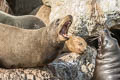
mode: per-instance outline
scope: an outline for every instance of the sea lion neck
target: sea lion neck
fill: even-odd
[[[4,68],[13,68],[24,67],[22,68],[29,67],[35,67],[42,66],[46,64],[47,64],[55,59],[63,47],[64,46],[64,42],[68,39],[65,38],[67,37],[66,35],[70,26],[72,21],[72,17],[70,16],[66,16],[68,17],[63,18],[61,23],[60,21],[60,23],[56,21],[48,27],[43,27],[39,29],[34,29],[36,30],[17,28],[18,27],[2,24],[0,24],[0,56],[1,54],[0,58],[1,62],[0,63]],[[61,37],[58,36],[60,35]],[[61,38],[62,36],[62,40]]]
[[[64,44],[66,40],[62,41],[59,39],[58,34],[58,29],[57,27],[54,31],[54,29],[50,27],[46,29],[46,33],[48,34],[48,37],[46,37],[50,42],[51,46],[57,49],[58,47],[59,49],[63,48]],[[51,29],[51,31],[49,33],[49,29]]]
[[[97,53],[95,68],[93,76],[94,77],[90,80],[119,80],[120,78],[120,48],[119,48],[117,40],[112,37],[109,31],[105,29],[100,37],[101,42],[98,54]]]
[[[110,31],[106,29],[102,32],[100,39],[99,40],[100,49],[99,47],[99,58],[101,55],[101,59],[103,56],[103,58],[111,54],[113,55],[117,55],[116,54],[112,53],[107,54],[106,52],[116,50],[116,48],[120,48],[119,47],[117,43],[117,40],[111,36]],[[105,55],[105,53],[106,53],[106,54]]]

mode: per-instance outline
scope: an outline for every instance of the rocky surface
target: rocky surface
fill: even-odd
[[[51,6],[50,20],[51,23],[55,19],[63,17],[70,14],[71,15],[74,17],[72,26],[70,30],[69,29],[69,34],[73,34],[78,35],[84,37],[89,36],[93,36],[99,33],[100,30],[106,27],[105,25],[106,25],[110,28],[112,26],[117,25],[115,24],[120,24],[120,20],[118,20],[120,17],[120,0],[88,0],[42,0],[45,5]],[[87,74],[82,73],[81,75],[84,75],[84,78],[83,76],[79,76],[79,79],[78,77],[74,78],[74,76],[72,77],[76,80],[87,80],[89,79],[85,77],[88,75],[93,73],[92,72],[88,70],[89,68],[88,66],[83,64],[84,65],[80,65],[81,69]],[[95,63],[93,63],[95,60],[95,58],[91,57],[88,55],[90,58],[85,59],[88,60],[89,64],[92,65],[91,67],[93,70]],[[95,56],[95,54],[92,54],[89,52],[93,49],[89,49],[88,51],[87,49],[87,54],[91,54],[93,56]],[[89,62],[92,58],[93,62]],[[80,74],[81,72],[82,71],[78,72]],[[84,61],[84,58],[83,60],[80,61]],[[75,68],[70,68],[73,69]],[[83,56],[85,56],[84,54]]]
[[[93,54],[96,55],[96,50],[93,48],[87,47],[89,48],[87,48],[89,52],[85,51],[83,55],[81,55],[74,53],[67,53],[63,54],[60,56],[54,61],[46,66],[42,68],[37,68],[21,69],[0,69],[0,79],[3,80],[90,80],[90,79],[93,74],[91,73],[93,73],[95,61],[94,62],[95,56],[93,56]]]
[[[87,51],[83,52],[85,53],[81,55],[75,53],[65,54],[60,56],[60,57],[50,64],[50,66],[51,66],[53,67],[55,71],[54,73],[56,76],[57,77],[61,80],[90,80],[90,78],[91,78],[93,74],[92,74],[94,70],[95,59],[96,57],[95,55],[97,54],[96,50],[93,48],[89,47],[88,46]]]
[[[56,19],[57,18],[65,16],[69,14],[73,15],[74,17],[74,22],[72,27],[69,32],[73,34],[76,34],[82,36],[90,36],[97,33],[99,30],[104,28],[104,24],[106,20],[110,19],[112,16],[112,18],[116,18],[119,17],[119,13],[118,13],[120,10],[120,0],[111,0],[113,1],[109,0],[70,0],[72,1],[66,0],[43,0],[43,3],[47,5],[51,6],[50,22],[51,21],[52,21]]]
[[[10,8],[6,0],[0,0],[0,10],[5,12],[8,13],[9,13],[9,10]]]
[[[42,1],[43,0],[7,0],[7,1],[12,9],[12,10],[15,16],[16,15],[26,15],[30,13],[35,9],[43,4]]]
[[[45,5],[42,5],[39,9],[37,13],[36,12],[36,17],[37,17],[43,21],[46,25],[49,25],[49,21],[50,23],[49,18],[49,17],[51,10],[51,8]]]
[[[86,36],[92,36],[105,27],[104,24],[106,24],[109,26],[119,24],[119,22],[118,20],[117,22],[112,22],[112,19],[114,19],[114,21],[116,21],[116,19],[120,18],[120,0],[42,0],[44,4],[50,6],[51,8],[51,12],[49,17],[51,22],[57,18],[63,17],[70,14],[71,15],[73,15],[74,21],[70,30],[69,29],[69,34],[73,34],[85,37]],[[29,80],[27,79],[34,80],[90,80],[93,74],[95,63],[95,57],[97,53],[96,49],[90,46],[88,46],[88,48],[83,55],[79,55],[74,53],[69,53],[63,54],[58,58],[47,66],[42,68],[22,69],[0,69],[0,78],[3,80],[10,80],[8,79],[16,80]],[[18,9],[18,15],[20,11],[23,11],[23,8],[16,8],[16,12]],[[27,9],[26,6],[25,9]],[[19,1],[21,0],[17,0]],[[20,5],[19,3],[18,5]],[[31,9],[33,9],[32,7]]]

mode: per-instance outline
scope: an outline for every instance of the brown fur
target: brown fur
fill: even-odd
[[[57,20],[51,23],[49,26],[34,30],[31,30],[19,28],[16,27],[3,24],[0,24],[0,66],[7,68],[11,68],[26,67],[33,67],[42,66],[49,63],[50,62],[54,60],[57,56],[59,52],[63,47],[65,42],[67,39],[60,34],[60,31],[65,27],[64,24],[69,21],[73,22],[72,21],[72,16],[68,15],[70,16],[63,17],[65,18],[60,19],[60,21]]]
[[[43,5],[43,7],[42,5],[36,15],[36,17],[40,18],[46,25],[48,25],[50,21],[49,19],[50,11],[51,13],[51,8],[45,5]]]
[[[65,44],[63,51],[65,51],[72,52],[79,53],[79,54],[84,52],[85,51],[87,47],[87,43],[86,42],[83,38],[76,36],[70,36],[69,40],[66,41]]]

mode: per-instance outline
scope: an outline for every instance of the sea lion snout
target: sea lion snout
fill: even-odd
[[[64,18],[69,18],[72,22],[73,20],[73,19],[72,15],[68,15]]]
[[[63,40],[68,40],[69,39],[68,32],[70,26],[71,26],[73,19],[74,18],[70,15],[68,15],[66,16],[59,21],[58,29],[59,27],[58,32],[59,39],[65,41]]]
[[[111,34],[109,30],[108,29],[104,29],[101,33],[101,36],[99,40],[101,41],[99,42],[103,44],[100,45],[105,46],[108,48],[115,46],[115,43],[117,46],[117,40],[111,36]]]
[[[111,36],[110,31],[107,29],[106,29],[102,31],[100,37],[100,42],[99,42],[100,44],[98,53],[96,57],[96,61],[95,68],[93,76],[94,77],[90,80],[120,80],[120,48],[119,48],[117,40]]]

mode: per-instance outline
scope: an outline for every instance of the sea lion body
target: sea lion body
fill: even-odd
[[[99,52],[96,58],[96,62],[95,69],[92,80],[120,80],[120,49],[118,43],[116,39],[112,38],[108,30],[105,30],[102,34],[100,39],[101,43],[100,46],[101,44]]]
[[[15,16],[5,13],[1,11],[0,12],[0,23],[7,24],[9,25],[18,27],[26,29],[38,29],[42,27],[45,27],[46,26],[43,21],[36,17],[32,15],[16,16]]]
[[[59,52],[63,47],[66,40],[68,40],[62,35],[65,34],[66,34],[66,32],[64,33],[65,29],[63,28],[70,26],[68,22],[68,21],[70,22],[71,21],[72,23],[72,16],[69,15],[62,19],[60,23],[56,21],[55,21],[52,23],[47,27],[39,28],[41,29],[31,30],[19,28],[16,27],[3,24],[0,24],[0,66],[6,68],[15,68],[22,67],[24,68],[29,67],[33,67],[42,66],[49,63],[50,62],[56,58]]]

